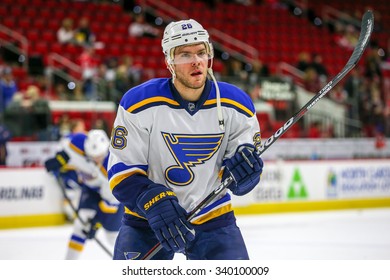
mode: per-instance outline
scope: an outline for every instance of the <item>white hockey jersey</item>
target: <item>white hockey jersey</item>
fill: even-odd
[[[253,104],[249,96],[237,87],[223,82],[219,82],[225,127],[223,131],[220,127],[217,116],[215,85],[208,80],[200,100],[195,103],[183,100],[172,84],[172,80],[167,78],[161,78],[152,80],[130,90],[125,94],[119,106],[111,137],[110,155],[108,163],[108,175],[111,189],[118,200],[126,206],[126,213],[131,215],[140,216],[135,203],[138,192],[152,182],[165,185],[176,193],[180,204],[189,212],[213,190],[220,185],[224,160],[234,155],[238,146],[247,143],[257,146],[261,144],[260,130]],[[192,224],[200,224],[231,211],[230,195],[225,192],[218,197],[192,220]],[[139,179],[132,180],[133,176],[142,174],[145,180]]]

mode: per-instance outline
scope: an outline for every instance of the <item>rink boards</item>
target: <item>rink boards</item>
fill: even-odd
[[[260,183],[252,192],[243,197],[233,197],[233,203],[237,214],[254,214],[295,211],[309,211],[375,207],[390,207],[390,160],[328,160],[324,161],[315,160],[313,161],[279,161],[266,163]]]
[[[44,168],[37,167],[35,168],[0,168],[0,229],[5,228],[12,228],[64,224],[65,220],[65,216],[62,212],[62,195],[61,190],[54,178],[46,172]]]
[[[390,207],[390,160],[341,160],[325,161],[316,160],[312,161],[266,161],[260,184],[250,193],[242,197],[233,197],[233,204],[236,214],[253,214],[342,209],[386,207]],[[65,220],[62,210],[62,196],[60,188],[53,177],[40,167],[34,168],[0,168],[0,228],[12,228],[63,224]]]

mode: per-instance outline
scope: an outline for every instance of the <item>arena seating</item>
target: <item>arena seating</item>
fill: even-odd
[[[97,52],[99,58],[129,54],[145,67],[156,69],[156,73],[164,73],[165,66],[161,58],[160,47],[160,39],[147,38],[135,39],[128,36],[128,27],[132,19],[129,13],[125,12],[119,4],[107,3],[98,3],[83,1],[64,1],[22,0],[16,1],[4,0],[0,10],[0,23],[20,33],[29,39],[29,54],[48,54],[52,52],[56,52],[74,61],[80,52],[80,47],[63,46],[57,43],[56,34],[63,18],[68,17],[74,18],[75,22],[83,15],[90,19],[92,29],[98,40],[106,46]],[[245,6],[234,3],[220,4],[213,10],[202,1],[178,0],[166,1],[170,5],[178,7],[189,16],[203,23],[206,28],[216,28],[256,48],[259,52],[260,58],[274,70],[277,63],[283,61],[294,65],[300,52],[320,53],[324,58],[324,63],[328,66],[330,74],[336,74],[343,65],[351,52],[336,45],[329,30],[317,27],[310,23],[307,18],[294,16],[289,9],[265,4],[261,5]],[[351,6],[351,1],[327,1],[326,5],[333,5],[341,10]],[[363,10],[368,5],[369,1],[353,1],[355,8]],[[319,14],[322,7],[321,1],[309,1]],[[389,22],[389,14],[381,13],[383,23]],[[384,1],[378,8],[385,9],[390,5]],[[385,33],[378,33],[373,36],[383,39]],[[388,25],[383,24],[383,28]]]
[[[65,1],[55,0],[51,1],[37,0],[3,0],[0,9],[0,24],[20,33],[29,39],[29,55],[42,55],[45,64],[47,61],[47,55],[53,52],[58,53],[72,61],[76,61],[82,47],[61,45],[57,42],[56,33],[64,17],[74,18],[76,25],[79,18],[83,16],[90,18],[91,27],[96,36],[98,41],[104,43],[104,48],[97,50],[96,55],[102,61],[110,57],[120,57],[124,55],[131,55],[135,61],[155,76],[164,76],[168,75],[161,53],[161,38],[131,38],[128,34],[128,27],[132,20],[131,15],[122,9],[121,5],[113,2]],[[204,1],[180,0],[161,1],[179,9],[190,17],[200,21],[207,28],[215,28],[256,48],[262,61],[270,66],[272,73],[276,71],[278,63],[282,61],[294,65],[300,52],[318,53],[323,56],[323,62],[327,67],[331,76],[336,74],[342,68],[350,54],[350,50],[342,48],[334,42],[332,33],[326,28],[315,26],[305,17],[294,16],[289,7],[281,5],[276,1],[263,1],[262,5],[245,6],[237,3],[218,3],[216,7],[212,8]],[[382,16],[381,23],[383,31],[389,27],[390,17],[388,13],[390,5],[388,1],[377,1],[373,4],[366,0],[352,0],[344,1],[328,0],[325,4],[319,0],[307,1],[310,8],[320,15],[322,8],[327,4],[341,10],[356,9],[363,11],[368,6],[378,10]],[[13,72],[22,90],[28,86],[28,73],[23,69],[17,69]],[[379,41],[385,48],[389,37],[387,33],[379,31],[373,35],[373,39]],[[291,132],[291,137],[296,137],[300,133],[295,130]],[[215,65],[222,71],[223,66],[219,60]]]

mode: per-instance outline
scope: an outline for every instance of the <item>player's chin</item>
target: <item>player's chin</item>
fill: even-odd
[[[203,81],[199,81],[193,82],[191,84],[191,88],[196,89],[202,88],[203,87],[205,82],[202,80]]]
[[[205,75],[191,75],[191,79],[194,84],[199,84],[203,85],[205,83],[206,77]]]

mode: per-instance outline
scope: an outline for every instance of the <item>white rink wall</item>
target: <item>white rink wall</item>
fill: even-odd
[[[233,205],[237,214],[254,214],[339,209],[385,207],[390,207],[390,160],[371,160],[281,161],[266,161],[261,181],[254,191],[242,197],[233,196]],[[34,168],[0,168],[0,228],[9,228],[60,224],[66,222],[61,210],[62,198],[61,191],[54,178],[41,167]]]
[[[260,184],[254,191],[243,197],[233,197],[233,206],[237,214],[255,214],[340,209],[383,207],[390,207],[390,141],[386,140],[384,147],[377,149],[376,139],[280,139],[265,152],[262,156],[265,162],[265,167]],[[8,142],[7,147],[8,152],[7,161],[7,168],[0,168],[0,228],[10,228],[62,224],[66,221],[62,211],[61,191],[54,178],[49,175],[42,166],[47,158],[54,156],[59,147],[59,142]],[[353,159],[355,158],[372,158],[370,159]],[[290,159],[303,159],[299,161]]]
[[[41,226],[61,224],[65,223],[65,218],[62,212],[62,195],[61,190],[53,176],[47,173],[45,169],[41,167],[35,168],[0,168],[0,229],[5,228],[11,228],[35,226]]]
[[[233,197],[233,203],[238,213],[247,214],[275,212],[320,210],[374,207],[390,207],[390,160],[323,160],[301,161],[280,161],[266,162],[260,183],[251,193],[242,197]]]

